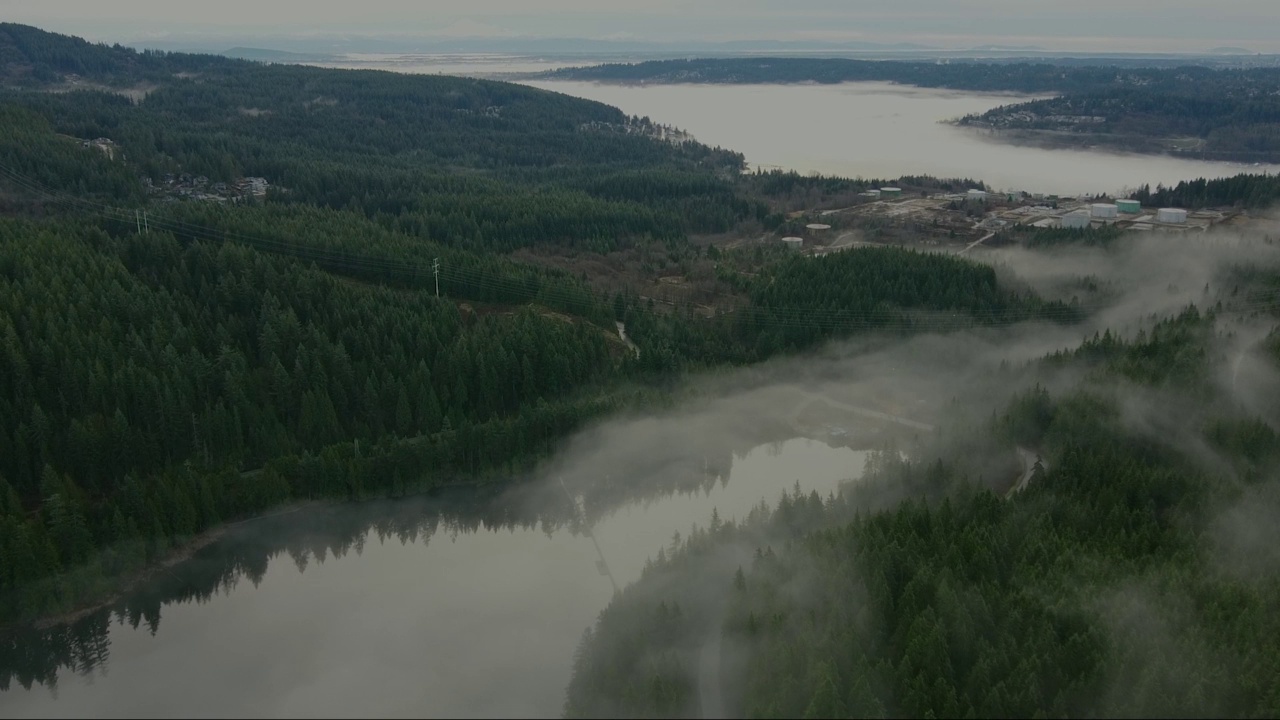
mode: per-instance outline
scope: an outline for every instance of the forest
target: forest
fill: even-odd
[[[1195,208],[1230,206],[1261,209],[1268,209],[1280,200],[1280,177],[1270,175],[1243,174],[1232,177],[1183,181],[1172,187],[1157,186],[1154,192],[1147,184],[1137,190],[1132,198],[1153,206]]]
[[[669,406],[695,372],[745,366],[850,337],[889,343],[923,331],[988,330],[1028,321],[1063,330],[1095,318],[1098,305],[1046,298],[983,263],[893,247],[862,247],[818,260],[756,249],[719,249],[705,237],[782,227],[792,203],[842,199],[876,182],[743,171],[742,155],[700,144],[604,105],[499,82],[260,64],[211,56],[129,51],[2,23],[0,30],[0,378],[0,688],[55,682],[60,668],[104,668],[112,619],[156,630],[165,601],[206,598],[243,578],[259,581],[270,559],[287,552],[297,563],[356,550],[368,530],[403,540],[448,524],[557,527],[577,520],[576,506],[521,513],[492,499],[499,488],[522,482],[573,433],[610,414]],[[951,406],[942,431],[921,444],[876,453],[859,482],[828,498],[795,492],[735,523],[719,520],[670,544],[583,636],[564,710],[569,717],[697,715],[699,654],[709,633],[720,633],[722,688],[730,711],[749,716],[1280,715],[1279,589],[1272,518],[1280,509],[1280,442],[1271,419],[1251,413],[1219,384],[1231,342],[1218,324],[1236,302],[1273,312],[1277,279],[1270,269],[1239,268],[1239,292],[1156,319],[1138,334],[1102,333],[1025,365],[994,370],[999,387],[1019,391],[988,417]],[[1106,93],[1114,68],[800,62],[768,72],[895,80],[938,87]],[[428,507],[365,505],[336,528],[323,511],[267,520],[271,528],[316,523],[304,547],[259,536],[223,545],[217,573],[181,569],[121,603],[100,602],[193,539],[226,523],[313,501],[398,500],[423,492],[446,501]],[[690,304],[665,306],[594,277],[524,260],[533,252],[637,256],[650,275],[712,257],[720,301],[710,314]],[[1276,196],[1274,177],[1244,177],[1141,190],[1148,204],[1263,206]],[[264,195],[222,201],[178,196],[166,177],[230,184],[251,176],[270,183]],[[1273,82],[1263,70],[1220,75],[1200,68],[1187,73],[1209,93]],[[1115,242],[1114,235],[1049,232],[1021,239],[1034,250]],[[604,514],[639,492],[621,480],[595,487],[591,507]],[[1008,491],[1019,449],[1034,456],[1024,491]],[[902,186],[945,189],[981,186],[975,182],[903,177]],[[674,469],[665,486],[695,492],[708,476]],[[76,625],[30,625],[79,609],[96,609]],[[1273,332],[1258,351],[1280,364],[1280,336]],[[1162,70],[1131,70],[1154,83],[1180,83]],[[705,450],[721,466],[737,447]],[[841,76],[899,71],[903,78]]]
[[[690,307],[664,308],[625,290],[604,291],[576,274],[515,260],[516,250],[642,254],[655,270],[704,254],[692,236],[783,221],[778,206],[797,197],[838,197],[864,189],[866,182],[803,177],[788,172],[741,174],[742,156],[685,140],[672,142],[661,128],[603,105],[508,84],[452,78],[267,65],[212,57],[141,53],[4,24],[0,36],[8,86],[0,94],[0,265],[0,623],[82,608],[203,531],[293,501],[391,496],[520,476],[591,419],[624,408],[658,403],[687,371],[751,363],[850,334],[911,324],[994,325],[1035,317],[1071,323],[1074,310],[1000,285],[990,270],[966,261],[884,248],[863,248],[822,267],[726,251],[723,277],[731,311],[705,318]],[[249,175],[269,180],[266,195],[215,201],[163,192],[166,177],[198,175],[228,183]],[[71,74],[95,87],[54,93]],[[637,353],[620,340],[614,321],[624,322]],[[119,93],[140,82],[148,88],[142,97]],[[110,139],[111,154],[82,141]],[[913,177],[922,186],[949,182]]]
[[[730,716],[789,717],[1275,716],[1280,710],[1280,626],[1273,610],[1280,598],[1273,517],[1280,511],[1280,441],[1271,418],[1248,413],[1214,381],[1224,340],[1212,314],[1191,307],[1128,339],[1106,334],[1007,374],[1003,381],[1024,388],[997,414],[953,423],[905,455],[892,447],[872,455],[862,476],[835,495],[788,493],[736,523],[714,519],[657,554],[641,581],[623,591],[582,638],[565,704],[566,717],[690,717],[701,713],[701,694],[720,693]],[[982,460],[1027,447],[1035,459],[1026,489],[1013,492]],[[704,680],[700,655],[711,634],[720,635],[719,683]],[[1273,343],[1265,351],[1273,369],[1280,365]]]
[[[1174,67],[1128,67],[1030,62],[989,63],[972,60],[954,60],[947,63],[808,58],[740,58],[654,61],[562,69],[548,72],[546,77],[613,82],[680,83],[828,83],[882,81],[925,87],[988,92],[1051,93],[1054,97],[1003,106],[958,120],[961,125],[1004,130],[1066,133],[1059,140],[1070,144],[1109,142],[1133,152],[1175,152],[1190,157],[1248,162],[1276,162],[1280,155],[1280,68],[1218,69],[1189,65]],[[1171,147],[1164,139],[1197,138],[1196,145]]]

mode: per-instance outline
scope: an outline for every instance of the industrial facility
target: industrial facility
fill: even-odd
[[[1061,228],[1082,229],[1090,227],[1091,221],[1090,212],[1085,210],[1077,210],[1061,216]]]
[[[1102,219],[1113,219],[1118,217],[1118,206],[1114,204],[1104,203],[1095,203],[1090,206],[1092,217]]]
[[[995,247],[1019,240],[1016,227],[1085,230],[1099,228],[1138,232],[1204,232],[1221,223],[1235,223],[1244,211],[1227,207],[1211,209],[1144,208],[1139,200],[1128,198],[1110,201],[1103,196],[1063,197],[1023,192],[992,192],[977,188],[918,194],[911,187],[904,197],[902,188],[886,187],[861,191],[848,207],[792,212],[787,237],[779,238],[789,250],[817,257],[870,244],[909,243],[963,247],[965,252],[980,246]]]

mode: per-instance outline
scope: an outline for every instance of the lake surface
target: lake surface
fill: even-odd
[[[351,53],[329,62],[313,63],[319,67],[350,69],[375,69],[414,74],[436,74],[486,77],[512,73],[535,73],[584,64],[582,59],[568,60],[536,55],[518,56],[484,53],[396,54],[369,54]]]
[[[839,176],[887,179],[910,175],[978,179],[998,190],[1020,190],[1069,196],[1119,193],[1143,185],[1172,185],[1182,180],[1230,176],[1245,172],[1280,172],[1280,166],[1187,160],[1158,155],[1128,154],[1107,150],[1039,148],[1002,142],[979,130],[951,126],[944,121],[1031,99],[1037,96],[928,89],[878,82],[832,84],[750,85],[623,85],[587,82],[517,80],[531,86],[602,102],[690,133],[701,142],[742,152],[753,168],[777,168]],[[621,58],[560,58],[530,55],[468,54],[406,55],[350,55],[343,61],[318,65],[425,74],[447,74],[498,79],[511,74],[541,72],[569,66],[616,62]]]
[[[109,615],[103,611],[65,632],[25,637],[8,657],[36,666],[35,656],[65,656],[53,689],[38,682],[25,690],[16,679],[0,697],[0,717],[287,716],[546,717],[560,714],[576,645],[615,591],[598,564],[603,557],[616,583],[637,580],[647,560],[695,524],[706,528],[714,508],[724,518],[742,518],[762,500],[772,503],[796,483],[825,495],[862,471],[866,454],[802,438],[764,445],[737,456],[721,447],[708,458],[688,443],[676,454],[655,451],[672,440],[647,420],[616,431],[646,439],[582,450],[566,472],[483,498],[469,491],[447,496],[309,509],[244,524],[172,572],[162,573]],[[579,522],[563,519],[585,511],[592,519],[600,553]],[[600,467],[613,467],[619,476],[598,477]]]
[[[1021,96],[926,89],[883,83],[849,83],[833,85],[669,85],[629,86],[583,82],[535,81],[528,85],[611,104],[627,113],[686,130],[703,143],[743,152],[752,167],[775,167],[840,176],[889,179],[912,175],[978,179],[1000,190],[1018,190],[1066,195],[1110,193],[1147,184],[1175,184],[1180,180],[1234,175],[1243,172],[1280,172],[1280,165],[1260,166],[1185,160],[1164,156],[1020,146],[995,141],[979,131],[939,122],[1033,98]]]

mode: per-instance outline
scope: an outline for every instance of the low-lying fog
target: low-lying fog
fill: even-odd
[[[1260,300],[1233,296],[1233,268],[1244,264],[1280,266],[1280,247],[1228,235],[1168,237],[1143,235],[1123,238],[1119,249],[999,250],[978,257],[995,265],[1007,282],[1024,283],[1049,297],[1074,298],[1096,312],[1083,325],[1027,324],[905,339],[878,337],[834,344],[812,354],[697,380],[688,401],[661,415],[612,417],[573,437],[534,479],[492,492],[451,491],[439,497],[310,508],[238,526],[191,561],[159,576],[117,608],[140,619],[137,629],[99,613],[66,632],[31,634],[5,653],[18,670],[34,673],[52,657],[76,658],[58,672],[56,692],[41,684],[0,692],[0,714],[7,716],[164,716],[181,715],[546,716],[560,713],[575,646],[619,585],[630,583],[672,536],[709,523],[713,510],[723,519],[739,518],[795,485],[827,494],[861,473],[868,449],[892,443],[904,449],[945,419],[990,417],[1017,389],[1023,364],[1108,329],[1130,334],[1190,304],[1231,307],[1219,318],[1222,390],[1275,422],[1276,372],[1245,352],[1275,324]],[[1133,422],[1164,434],[1183,425],[1158,406],[1164,396],[1134,391]],[[1223,531],[1223,547],[1256,546],[1256,533]],[[1085,380],[1060,374],[1051,380],[1059,389]]]

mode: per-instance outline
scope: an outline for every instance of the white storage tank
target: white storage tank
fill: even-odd
[[[882,187],[880,190],[882,198],[896,198],[901,197],[902,193],[901,189],[897,187]]]
[[[1062,228],[1081,229],[1090,227],[1091,219],[1089,211],[1077,210],[1062,216],[1061,221]]]
[[[1186,223],[1187,217],[1187,212],[1185,209],[1173,208],[1162,208],[1157,211],[1157,222],[1169,224],[1182,224]]]
[[[798,251],[802,249],[803,243],[803,239],[799,237],[785,237],[781,240],[787,248],[794,251]]]
[[[812,235],[820,235],[831,229],[831,225],[819,223],[813,223],[806,225],[806,227]]]
[[[1096,218],[1110,219],[1118,217],[1118,208],[1116,204],[1100,203],[1094,203],[1091,207],[1092,216]]]
[[[984,190],[976,189],[969,189],[967,195],[968,199],[973,200],[986,200],[987,194]]]

